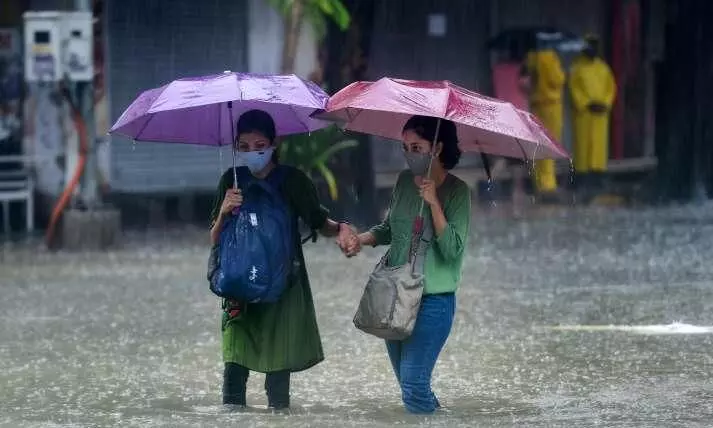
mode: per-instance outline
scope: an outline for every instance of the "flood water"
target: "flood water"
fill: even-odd
[[[434,388],[446,410],[425,418],[405,414],[382,342],[357,331],[350,323],[366,276],[383,251],[369,249],[353,260],[343,259],[329,241],[305,246],[327,361],[294,377],[291,412],[274,414],[266,410],[261,375],[252,376],[249,385],[249,410],[230,414],[222,410],[218,299],[209,293],[205,279],[206,231],[193,228],[128,235],[121,250],[99,254],[48,253],[37,243],[3,245],[0,257],[0,427],[270,427],[275,426],[346,427],[432,426],[437,427],[710,426],[713,414],[713,209],[706,207],[640,211],[566,210],[535,214],[519,220],[476,214],[454,328],[435,372]]]

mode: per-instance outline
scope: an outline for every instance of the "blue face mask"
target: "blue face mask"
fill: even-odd
[[[258,173],[263,170],[268,165],[272,158],[274,150],[274,146],[261,151],[241,152],[238,153],[241,165],[246,166],[253,173]]]

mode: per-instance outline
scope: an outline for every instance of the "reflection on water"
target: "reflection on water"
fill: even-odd
[[[249,378],[249,409],[229,413],[220,406],[221,373],[218,307],[203,278],[206,258],[204,231],[187,229],[129,237],[123,250],[104,254],[49,254],[32,245],[5,245],[1,251],[0,285],[3,298],[0,302],[0,427],[301,426],[320,427],[469,426],[706,426],[713,417],[712,335],[708,334],[713,323],[713,211],[704,208],[626,212],[558,210],[517,220],[477,214],[452,334],[436,369],[434,386],[446,409],[428,418],[405,415],[382,343],[354,329],[351,320],[366,276],[381,253],[371,248],[355,260],[342,260],[329,242],[306,245],[327,361],[293,378],[294,408],[285,414],[266,410],[261,375]]]
[[[713,333],[713,326],[699,326],[676,322],[671,324],[663,325],[567,325],[550,327],[554,330],[571,331],[618,331],[642,334],[708,334]]]

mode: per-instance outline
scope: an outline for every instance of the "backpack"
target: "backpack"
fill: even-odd
[[[254,177],[246,167],[239,167],[236,172],[239,186],[243,195],[243,203],[236,213],[227,220],[221,232],[217,249],[217,266],[209,275],[211,291],[220,297],[250,303],[273,303],[278,301],[283,292],[287,288],[289,279],[294,269],[295,241],[296,226],[289,206],[280,192],[280,188],[285,179],[286,167],[278,165],[265,180]]]

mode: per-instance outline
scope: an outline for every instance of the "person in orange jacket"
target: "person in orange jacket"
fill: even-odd
[[[611,110],[615,99],[617,89],[613,72],[607,63],[601,59],[599,52],[599,41],[597,37],[590,35],[585,38],[586,45],[582,52],[574,61],[570,71],[569,86],[573,108],[574,146],[574,164],[577,175],[584,183],[594,180],[600,185],[603,173],[607,170],[609,142],[609,126]]]
[[[551,47],[530,52],[526,60],[526,65],[531,77],[530,107],[533,114],[537,116],[555,139],[559,141],[562,135],[563,123],[563,105],[562,94],[565,81],[565,73],[562,68],[558,54]],[[557,181],[554,160],[536,160],[535,165],[535,188],[540,195],[551,195],[557,192]]]

